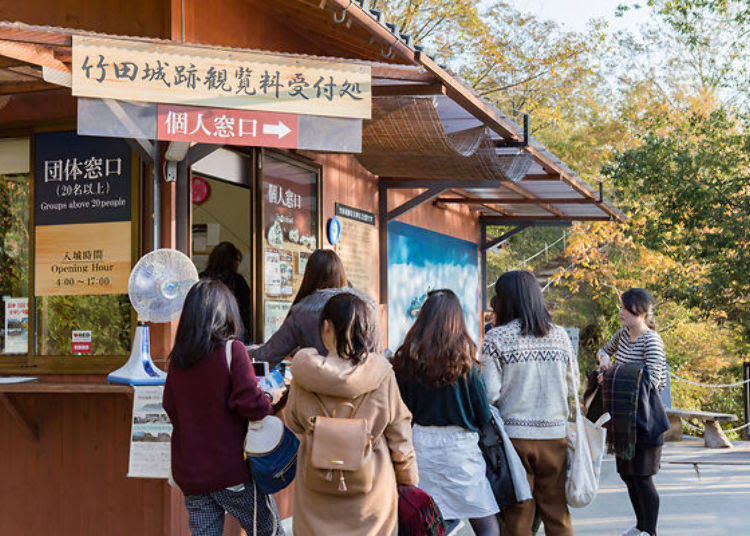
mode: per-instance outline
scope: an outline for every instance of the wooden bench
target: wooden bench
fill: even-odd
[[[665,441],[679,441],[682,439],[683,431],[682,419],[694,419],[703,421],[704,425],[704,439],[706,448],[730,448],[732,445],[727,438],[718,423],[723,422],[733,422],[738,420],[737,415],[689,410],[685,410],[668,408],[666,410],[670,423],[670,430],[667,431],[664,437]]]

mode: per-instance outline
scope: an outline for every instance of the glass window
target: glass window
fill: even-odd
[[[36,299],[37,322],[39,342],[38,354],[45,356],[60,356],[80,354],[104,355],[111,356],[130,354],[131,341],[131,307],[127,294],[109,295],[65,296],[44,296]],[[90,332],[90,347],[74,353],[72,339],[74,331]]]
[[[29,162],[29,139],[1,139],[0,144],[0,292],[2,296],[0,349],[3,354],[28,354],[28,319],[29,263],[29,207],[30,185]]]
[[[262,170],[263,259],[264,288],[263,295],[263,340],[267,341],[282,323],[300,285],[308,257],[318,246],[318,173],[316,169],[306,167],[285,158],[265,153]]]

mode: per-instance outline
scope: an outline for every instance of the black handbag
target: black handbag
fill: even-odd
[[[583,395],[584,414],[589,421],[596,422],[604,413],[604,403],[601,386],[598,383],[599,370],[594,370],[587,373],[585,383],[585,387]]]
[[[502,508],[519,503],[516,494],[503,441],[494,419],[494,418],[480,428],[479,433],[479,445],[486,464],[486,476],[489,482],[498,506]]]

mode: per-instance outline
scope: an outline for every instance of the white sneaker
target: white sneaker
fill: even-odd
[[[622,533],[622,536],[641,536],[641,531],[635,526],[634,526]]]
[[[639,533],[638,536],[651,536],[650,533],[643,531]]]

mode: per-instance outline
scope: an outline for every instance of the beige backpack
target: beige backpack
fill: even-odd
[[[323,401],[316,393],[312,393],[319,403],[324,415],[310,417],[310,423],[308,447],[305,451],[305,480],[307,488],[320,493],[342,496],[361,494],[369,492],[373,488],[374,472],[373,437],[368,429],[366,420],[355,416],[370,393],[363,394],[356,406],[351,402],[340,404],[351,408],[348,418],[338,417],[335,409],[329,413]]]

